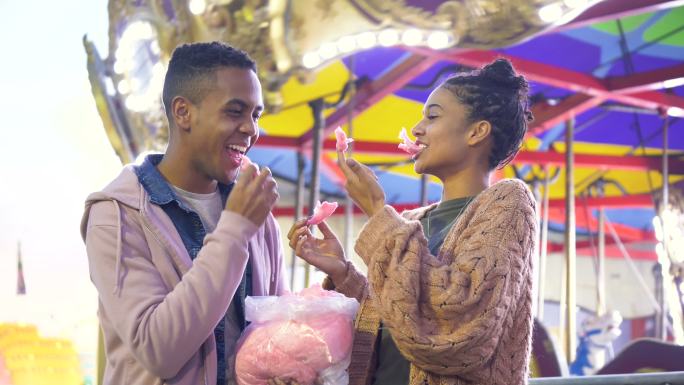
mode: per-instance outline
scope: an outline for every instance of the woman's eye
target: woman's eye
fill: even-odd
[[[426,117],[428,118],[426,119],[431,120],[435,119],[439,116],[433,115],[431,115]]]

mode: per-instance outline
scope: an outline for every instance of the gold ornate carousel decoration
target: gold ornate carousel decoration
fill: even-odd
[[[166,143],[167,129],[160,98],[166,66],[173,50],[179,44],[200,41],[223,41],[247,51],[257,61],[268,111],[275,113],[284,105],[280,87],[294,75],[303,83],[314,81],[317,70],[329,63],[351,54],[381,46],[387,47],[398,46],[436,50],[502,47],[525,40],[553,26],[564,23],[598,2],[586,0],[460,0],[443,1],[390,0],[110,0],[109,5],[109,57],[101,58],[92,43],[83,39],[88,56],[88,70],[96,103],[111,143],[123,163],[130,162],[144,150],[161,150]]]

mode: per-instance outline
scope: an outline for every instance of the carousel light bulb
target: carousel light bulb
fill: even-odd
[[[347,53],[353,51],[356,47],[357,43],[355,38],[351,36],[344,36],[338,40],[337,45],[339,52],[343,53]]]
[[[395,45],[399,42],[399,34],[396,30],[392,29],[387,29],[380,32],[378,36],[378,42],[383,46],[387,47]]]
[[[137,112],[142,112],[146,110],[147,106],[145,98],[141,95],[132,94],[127,96],[125,102],[125,106],[132,111]]]
[[[190,0],[189,4],[189,8],[191,12],[195,15],[200,15],[204,13],[206,9],[206,5],[207,5],[205,0]]]
[[[662,260],[667,259],[663,245],[660,241],[659,243],[656,244],[655,250],[658,257],[658,259],[662,264]]]
[[[126,95],[130,93],[131,89],[130,85],[127,79],[122,79],[122,80],[118,82],[117,87],[118,92],[121,94]]]
[[[667,114],[670,116],[675,117],[684,118],[684,109],[677,107],[670,107],[669,109],[668,107]]]
[[[377,37],[375,33],[371,32],[364,32],[356,36],[357,44],[361,49],[368,49],[374,47],[377,43]]]
[[[113,67],[114,72],[118,74],[122,74],[124,73],[126,69],[124,64],[123,61],[119,60],[116,60]]]
[[[331,43],[323,43],[319,49],[318,54],[325,60],[330,59],[336,56],[338,52],[337,47],[335,44]]]
[[[311,69],[315,68],[316,67],[321,63],[321,59],[318,53],[313,52],[309,52],[304,55],[302,59],[302,63],[306,68]]]
[[[146,21],[139,20],[133,22],[127,26],[119,42],[125,42],[132,43],[136,42],[140,40],[145,40],[153,38],[156,34],[154,29],[150,22]]]
[[[409,46],[414,46],[420,44],[423,38],[423,35],[421,31],[417,29],[409,29],[404,31],[401,38],[403,44]]]
[[[158,41],[154,40],[150,43],[150,49],[153,54],[158,55],[160,54],[160,47]]]
[[[449,35],[447,32],[439,31],[434,31],[428,36],[427,43],[430,48],[435,49],[442,49],[448,47],[449,43]]]
[[[663,238],[662,227],[661,221],[659,216],[655,216],[652,221],[652,222],[654,229],[656,239],[660,242]]]
[[[538,14],[540,18],[543,22],[550,23],[555,22],[563,16],[563,11],[562,6],[556,3],[552,3],[541,8]]]
[[[114,95],[115,93],[115,89],[113,81],[111,77],[107,76],[103,78],[105,79],[104,80],[105,90],[108,95]]]
[[[670,79],[663,81],[663,87],[666,88],[674,88],[679,86],[684,85],[684,77],[680,77],[678,78]]]

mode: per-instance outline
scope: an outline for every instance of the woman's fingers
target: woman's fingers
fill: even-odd
[[[324,239],[336,239],[336,236],[325,221],[321,221],[317,226],[321,233],[324,237]]]
[[[308,219],[307,217],[303,217],[305,218],[301,218],[296,221],[295,222],[290,229],[287,235],[288,239],[289,237],[290,239],[295,231],[303,226],[305,226]]]
[[[313,235],[310,231],[308,227],[302,227],[298,229],[294,231],[294,232],[290,238],[290,242],[289,243],[290,247],[294,249],[297,243],[300,239],[306,239],[309,237],[313,237]]]

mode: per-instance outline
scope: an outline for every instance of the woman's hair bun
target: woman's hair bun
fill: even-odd
[[[525,78],[522,76],[517,75],[511,63],[506,59],[500,58],[481,68],[479,72],[480,77],[481,77],[492,83],[495,83],[500,86],[509,87],[523,94],[527,94],[529,86]]]

